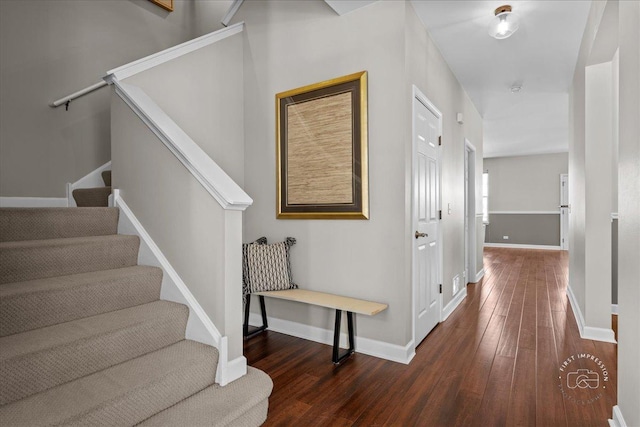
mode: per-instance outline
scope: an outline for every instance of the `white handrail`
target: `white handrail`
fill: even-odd
[[[104,80],[111,84],[115,80],[121,81],[136,74],[167,62],[183,55],[190,53],[221,40],[242,32],[245,24],[241,22],[230,26],[188,41],[156,53],[122,66],[108,71]]]
[[[109,84],[103,80],[99,82],[80,90],[69,95],[59,99],[49,104],[50,107],[54,108],[72,101],[73,100],[107,85]]]
[[[228,27],[229,24],[234,15],[236,14],[242,4],[243,4],[244,0],[234,0],[233,3],[223,18],[221,22],[224,27]]]

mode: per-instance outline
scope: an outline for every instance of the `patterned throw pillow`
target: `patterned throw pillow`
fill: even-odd
[[[248,253],[247,251],[250,244],[265,245],[267,244],[267,237],[261,237],[251,243],[242,243],[242,287],[243,303],[246,303],[246,295],[250,293],[250,285],[248,259]]]
[[[284,242],[269,245],[249,244],[248,249],[249,285],[251,292],[284,290],[298,287],[292,281],[289,257],[289,249],[297,241],[293,238],[288,237]]]

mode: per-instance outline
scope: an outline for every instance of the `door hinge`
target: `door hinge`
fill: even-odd
[[[441,146],[442,144],[442,138],[440,135],[438,138],[438,145]]]
[[[439,210],[439,219],[442,220],[442,210]]]
[[[439,293],[442,294],[442,284],[440,284],[439,287]]]

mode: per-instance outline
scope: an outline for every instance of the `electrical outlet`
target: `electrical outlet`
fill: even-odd
[[[505,235],[504,237],[503,235],[503,240],[509,240],[509,236]]]
[[[459,290],[460,286],[460,277],[461,276],[457,275],[453,278],[453,292],[454,296]]]

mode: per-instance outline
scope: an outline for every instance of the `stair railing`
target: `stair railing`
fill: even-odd
[[[71,101],[97,90],[109,84],[103,80],[71,94],[50,103],[49,106],[53,108],[56,108],[64,104],[67,111],[71,102]]]

